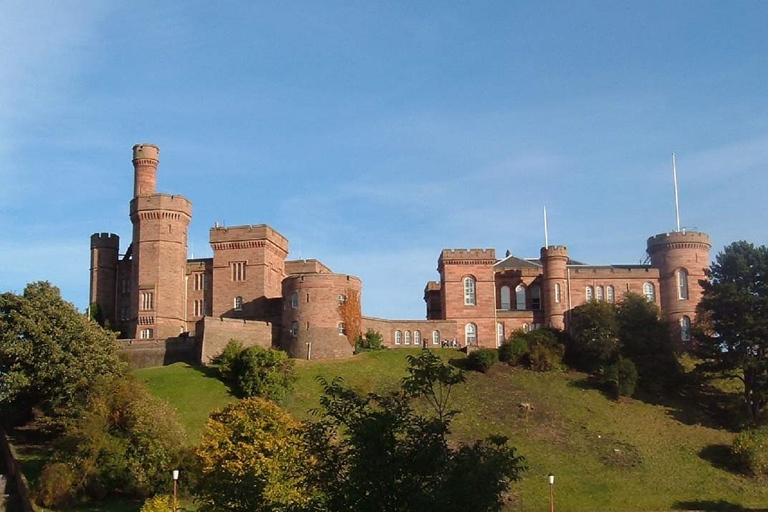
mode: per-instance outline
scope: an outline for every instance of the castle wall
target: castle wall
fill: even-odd
[[[108,233],[96,233],[91,236],[91,264],[90,273],[91,282],[89,304],[97,304],[100,308],[105,319],[110,325],[115,326],[117,317],[117,290],[119,239],[119,235]]]
[[[210,364],[223,350],[231,339],[235,339],[241,342],[244,347],[257,346],[267,349],[277,344],[280,333],[280,325],[273,322],[237,319],[205,317],[197,324],[197,337],[201,340],[197,359],[204,364]]]
[[[429,348],[434,348],[442,346],[442,342],[446,340],[450,341],[454,339],[457,327],[457,322],[450,320],[393,320],[370,317],[362,317],[362,332],[365,333],[369,328],[382,334],[383,344],[391,349],[402,348],[411,348],[421,346]],[[396,331],[401,332],[401,341],[399,346],[396,342]],[[416,331],[420,332],[421,343],[416,343]],[[410,343],[406,345],[406,332],[410,332]],[[434,344],[433,337],[434,331],[437,331],[436,336],[438,342]],[[457,342],[462,341],[457,337]]]
[[[198,340],[194,337],[178,337],[174,338],[145,340],[139,339],[124,339],[118,340],[118,350],[121,357],[125,359],[135,368],[142,368],[160,366],[181,362],[185,362],[189,364],[197,364],[199,351]]]

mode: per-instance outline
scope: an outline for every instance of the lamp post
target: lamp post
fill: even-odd
[[[555,480],[554,474],[550,473],[548,477],[549,481],[550,493],[550,512],[555,512],[554,495],[554,478]]]
[[[172,474],[174,485],[173,491],[174,493],[174,501],[173,508],[174,512],[178,509],[177,504],[177,483],[179,476],[179,470],[174,470],[173,469]]]

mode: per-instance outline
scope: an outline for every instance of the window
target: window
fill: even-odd
[[[204,301],[199,299],[195,300],[194,301],[194,316],[204,316]]]
[[[338,331],[339,335],[346,335],[346,327],[345,323],[342,322],[338,324]]]
[[[154,309],[153,292],[141,292],[141,310],[150,310]]]
[[[464,285],[464,304],[467,306],[472,306],[476,305],[476,283],[474,277],[468,276],[463,279]]]
[[[420,331],[416,330],[418,331],[414,331],[414,345],[418,345],[420,346],[422,344],[421,335]]]
[[[299,325],[298,321],[295,321],[291,323],[290,333],[293,338],[298,337]]]
[[[525,287],[522,285],[518,285],[515,290],[516,294],[516,310],[522,310],[526,309],[526,296]]]
[[[127,277],[123,277],[121,280],[121,293],[126,294],[130,293],[130,281]]]
[[[121,309],[121,321],[125,321],[129,320],[130,316],[130,308],[126,306]]]
[[[535,285],[530,287],[531,301],[531,308],[538,311],[541,307],[541,291],[539,286]]]
[[[465,341],[466,345],[477,345],[477,326],[473,323],[469,323],[465,325]]]
[[[243,307],[243,298],[240,296],[238,296],[234,298],[234,310],[237,311],[242,311]]]
[[[501,309],[506,310],[511,310],[511,291],[509,287],[505,285],[501,288],[500,292],[501,304]]]
[[[587,286],[585,290],[585,300],[588,302],[593,300],[594,296],[594,291],[592,286]]]
[[[242,261],[238,262],[231,262],[230,265],[231,265],[232,281],[244,281],[246,278],[246,262]]]
[[[498,324],[497,322],[497,345],[499,345],[503,343],[505,339],[504,332],[505,331],[503,323],[499,322]]]
[[[432,333],[432,344],[435,345],[439,345],[440,343],[440,334],[438,330],[433,330]]]
[[[688,272],[684,269],[679,269],[676,273],[677,278],[678,294],[678,298],[681,300],[686,300],[689,298],[688,287]]]
[[[522,328],[524,332],[529,332],[530,330],[529,324],[524,322]]]
[[[616,302],[615,301],[615,294],[614,287],[610,285],[606,287],[606,298],[607,302],[612,303]]]
[[[653,284],[649,282],[643,283],[643,294],[646,299],[650,302],[655,302],[655,289]]]
[[[298,307],[298,292],[294,291],[291,296],[291,308],[293,309],[297,309]]]
[[[602,286],[597,286],[595,289],[595,296],[596,300],[601,301],[604,299],[604,290]]]
[[[680,320],[680,324],[681,340],[686,342],[691,340],[691,319],[687,316],[683,316]]]
[[[402,341],[402,332],[398,330],[398,331],[395,332],[395,344],[397,345],[401,345]]]
[[[338,304],[343,304],[347,302],[347,298],[346,295],[342,294],[339,294],[337,298]]]
[[[555,302],[560,304],[561,300],[561,287],[559,283],[555,283],[554,294],[555,292]]]
[[[411,331],[405,331],[405,345],[410,345],[411,343]]]
[[[194,276],[194,290],[201,290],[206,289],[205,284],[205,274],[201,273],[195,273]]]
[[[152,339],[153,337],[153,330],[148,328],[149,329],[142,329],[140,332],[140,338],[143,339]]]

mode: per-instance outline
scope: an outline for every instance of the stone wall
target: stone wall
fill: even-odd
[[[201,340],[197,360],[205,364],[210,364],[215,357],[220,354],[230,340],[235,339],[239,341],[246,347],[256,345],[266,349],[271,348],[279,338],[280,332],[280,325],[274,322],[210,317],[205,317],[198,323],[197,336]]]
[[[176,338],[143,340],[137,339],[118,340],[120,354],[136,368],[142,368],[167,365],[179,362],[185,362],[191,364],[198,364],[200,351],[197,338],[193,337],[178,337]]]

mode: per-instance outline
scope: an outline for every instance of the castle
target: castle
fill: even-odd
[[[439,281],[429,281],[425,288],[426,320],[391,320],[362,316],[359,299],[348,304],[359,309],[350,315],[346,300],[363,292],[360,278],[334,272],[317,260],[288,260],[289,240],[267,225],[217,226],[209,229],[213,258],[187,259],[187,229],[192,217],[192,203],[182,196],[156,193],[159,148],[151,143],[133,146],[134,191],[129,213],[133,228],[131,243],[121,256],[118,235],[98,232],[91,236],[90,304],[97,304],[109,324],[120,331],[126,348],[195,350],[194,360],[209,362],[232,337],[247,344],[283,348],[293,357],[310,359],[345,357],[354,353],[345,322],[356,321],[363,333],[369,328],[381,333],[389,348],[444,345],[495,347],[514,330],[551,326],[566,329],[568,311],[589,300],[619,301],[626,292],[640,293],[659,306],[664,317],[676,327],[675,336],[683,342],[690,340],[690,326],[703,291],[699,284],[709,264],[710,240],[705,233],[680,231],[660,234],[647,239],[648,265],[588,265],[571,259],[565,246],[544,246],[538,259],[525,259],[510,255],[498,260],[494,249],[445,249],[438,258]]]

